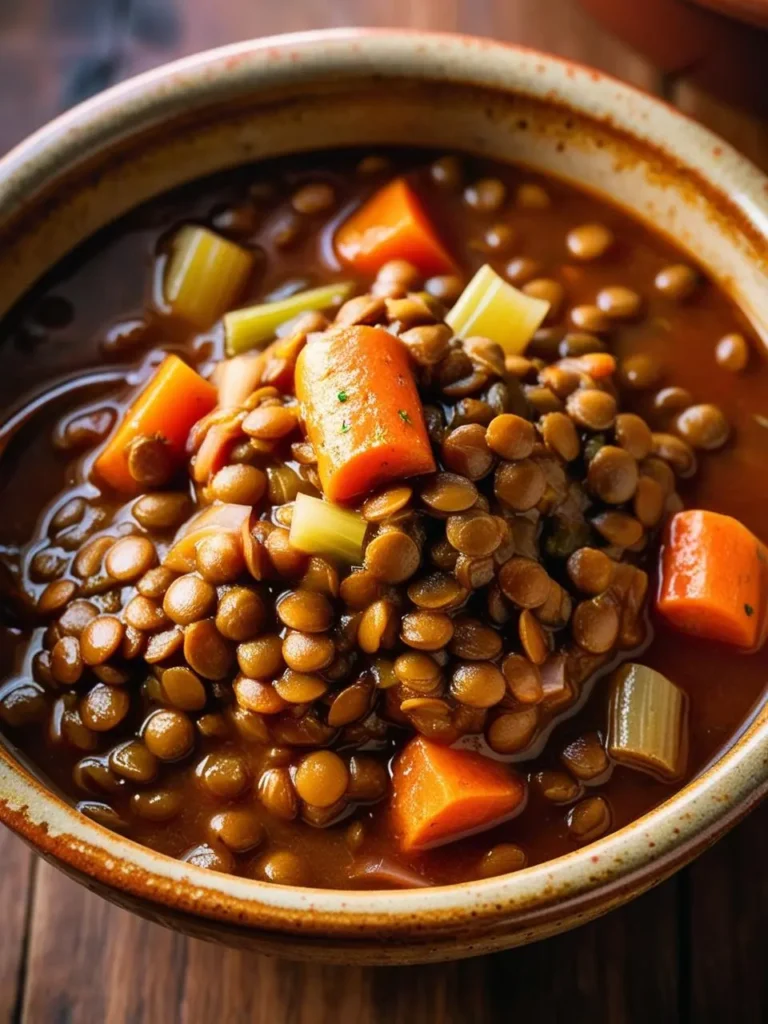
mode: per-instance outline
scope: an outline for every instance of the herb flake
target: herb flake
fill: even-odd
[[[745,604],[744,609],[748,617],[751,617],[754,613],[754,608],[749,604]]]
[[[409,413],[405,410],[402,409],[398,410],[398,414],[402,421],[406,424],[411,426],[411,419]]]
[[[337,398],[340,403],[345,403],[348,399],[348,393],[344,390],[342,390],[337,393]]]
[[[345,419],[342,423],[340,430],[341,433],[344,434],[348,432],[350,428],[350,425]]]

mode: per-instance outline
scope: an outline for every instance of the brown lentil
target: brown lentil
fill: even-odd
[[[221,635],[232,641],[241,642],[251,639],[264,627],[267,613],[263,599],[255,590],[244,586],[238,586],[226,591],[219,600],[215,618],[216,627]]]
[[[717,343],[715,350],[715,358],[720,367],[734,373],[740,373],[745,369],[749,361],[749,346],[744,336],[738,333],[730,333],[721,338]]]
[[[211,819],[209,825],[209,830],[213,838],[221,842],[234,853],[244,853],[253,849],[260,845],[264,837],[264,830],[263,826],[254,812],[248,808],[242,807],[235,807],[215,814]]]
[[[521,608],[537,608],[546,601],[549,593],[550,580],[546,571],[539,563],[527,558],[516,556],[507,561],[500,569],[498,577],[499,585],[505,597]]]
[[[162,761],[176,761],[187,755],[194,745],[194,729],[187,715],[178,710],[163,709],[156,711],[149,716],[144,724],[142,735],[143,740],[150,753]]]
[[[505,692],[505,679],[499,669],[489,661],[460,664],[454,669],[450,684],[451,694],[461,703],[472,707],[485,708],[493,706],[501,701]]]
[[[657,290],[666,297],[677,301],[681,301],[691,296],[697,287],[698,281],[698,276],[694,269],[684,264],[674,264],[665,267],[657,273],[654,283]]]
[[[559,412],[551,412],[540,418],[538,426],[543,440],[549,449],[561,457],[564,461],[569,462],[577,458],[581,451],[580,441],[572,419],[563,413]]]
[[[608,543],[621,547],[628,548],[638,543],[643,538],[643,528],[641,523],[633,517],[623,513],[611,510],[600,513],[592,519],[593,525]]]
[[[521,644],[528,659],[536,665],[542,665],[550,654],[550,646],[544,631],[530,609],[523,609],[520,615],[518,627]]]
[[[491,627],[485,625],[478,620],[470,618],[456,619],[454,626],[454,632],[449,648],[450,653],[459,658],[470,661],[492,661],[500,654],[503,646],[501,637],[497,631]]]
[[[543,796],[553,804],[567,804],[577,800],[583,790],[579,783],[572,778],[565,772],[552,770],[543,770],[536,775],[535,780]]]
[[[652,448],[652,433],[645,421],[634,413],[622,413],[616,416],[614,428],[617,445],[626,451],[635,459],[639,461],[647,457]]]
[[[102,664],[110,659],[120,647],[125,633],[125,626],[114,616],[105,615],[94,618],[87,624],[80,637],[80,649],[83,660],[86,665],[93,666]]]
[[[696,457],[692,448],[686,441],[674,435],[665,433],[652,433],[652,453],[667,462],[677,476],[685,479],[695,474],[697,467]]]
[[[619,373],[622,383],[628,388],[636,390],[643,390],[651,388],[658,384],[662,374],[662,368],[658,361],[651,355],[647,353],[640,352],[629,356],[622,360],[619,366]]]
[[[591,490],[599,499],[609,504],[617,505],[629,501],[634,495],[638,481],[638,467],[635,458],[624,449],[610,445],[604,445],[590,462],[588,472],[588,483]]]
[[[56,682],[61,685],[72,686],[76,684],[80,678],[84,668],[78,639],[71,636],[64,636],[56,642],[51,652],[51,672]]]
[[[323,632],[330,627],[333,616],[332,608],[327,598],[322,594],[310,591],[295,590],[284,594],[280,599],[276,607],[277,615],[282,623],[292,629],[308,633]]]
[[[465,424],[449,432],[442,443],[441,450],[442,460],[448,470],[474,481],[480,480],[489,473],[493,466],[494,456],[488,446],[486,439],[486,430],[481,424]]]
[[[121,688],[109,686],[103,683],[97,683],[82,700],[80,706],[80,715],[86,727],[96,732],[105,732],[117,727],[127,715],[130,708],[130,696]]]
[[[575,641],[585,650],[593,654],[601,654],[611,650],[617,640],[619,628],[619,613],[613,601],[608,598],[597,597],[577,605],[573,613],[572,630]]]
[[[712,450],[722,447],[727,441],[730,434],[730,427],[725,417],[719,408],[712,404],[691,405],[679,415],[676,422],[676,428],[685,440],[694,448],[705,450]]]
[[[588,388],[583,390],[579,390],[570,395],[566,402],[567,412],[576,424],[589,430],[596,431],[606,430],[614,424],[617,409],[615,400],[609,392]]]
[[[447,615],[441,612],[422,610],[408,613],[402,617],[400,636],[403,642],[410,647],[420,650],[431,651],[436,651],[446,646],[453,636],[454,626],[452,619]]]
[[[599,223],[587,223],[573,229],[566,235],[566,244],[571,255],[582,261],[590,261],[598,259],[607,253],[614,242],[614,236],[610,229]]]
[[[203,619],[186,626],[183,647],[185,660],[196,673],[206,679],[217,680],[226,676],[234,660],[234,649],[219,633],[212,619]]]
[[[536,704],[540,702],[543,696],[543,692],[540,673],[538,667],[528,659],[516,653],[510,653],[504,658],[501,667],[509,693],[515,701],[521,704]]]
[[[144,655],[144,660],[150,664],[154,664],[170,658],[181,650],[184,640],[184,633],[177,625],[172,628],[155,634],[149,638]],[[135,628],[128,626],[126,631]]]
[[[611,818],[609,806],[603,797],[596,796],[585,799],[574,806],[568,816],[568,827],[570,837],[576,841],[582,843],[592,842],[606,832],[610,825]]]
[[[162,487],[168,483],[174,473],[174,458],[170,446],[165,439],[158,435],[157,437],[137,436],[128,447],[128,472],[136,483],[142,487]]]
[[[184,667],[170,667],[163,672],[161,682],[164,695],[170,704],[176,708],[186,711],[199,711],[206,705],[207,696],[205,688],[199,677],[191,669]]]
[[[364,561],[365,569],[384,582],[392,584],[400,583],[411,577],[419,567],[421,555],[418,545],[408,534],[399,530],[394,530],[378,534],[366,547]]]
[[[168,618],[179,625],[185,626],[209,616],[215,609],[217,597],[216,591],[212,585],[195,574],[187,574],[173,581],[168,588],[163,599],[163,610]]]
[[[491,749],[500,754],[512,754],[524,749],[530,744],[534,736],[538,723],[538,710],[535,705],[515,711],[504,712],[493,719],[486,730],[486,738]]]
[[[221,502],[248,505],[258,505],[264,496],[267,488],[267,477],[263,471],[254,466],[243,464],[231,464],[222,468],[214,475],[210,486],[212,496]]]

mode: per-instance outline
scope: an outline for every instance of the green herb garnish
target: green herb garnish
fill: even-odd
[[[349,423],[345,420],[344,420],[341,425],[340,432],[343,434],[348,432],[350,428],[350,427]]]
[[[340,403],[345,403],[348,399],[348,393],[344,390],[342,390],[337,393],[337,398]]]
[[[746,613],[748,617],[751,617],[754,613],[754,608],[750,605],[745,603],[744,608]]]
[[[410,414],[405,410],[401,409],[398,410],[398,414],[403,422],[409,425],[411,424]]]

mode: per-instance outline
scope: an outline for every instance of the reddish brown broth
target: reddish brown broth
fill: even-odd
[[[241,201],[253,180],[330,181],[343,198],[328,219],[320,218],[297,246],[281,252],[268,242],[272,228],[288,207],[284,188],[279,208],[265,215],[249,241],[263,248],[264,263],[254,276],[251,299],[263,297],[290,279],[312,284],[349,277],[335,262],[331,241],[335,227],[381,180],[355,177],[356,154],[300,157],[232,172],[161,197],[129,215],[80,248],[19,303],[0,330],[4,371],[0,383],[0,400],[5,407],[18,404],[18,396],[43,391],[14,422],[23,425],[5,430],[0,471],[0,549],[11,573],[17,568],[19,548],[28,542],[47,507],[77,476],[69,457],[56,452],[49,439],[58,418],[87,404],[122,411],[134,392],[124,384],[121,357],[103,357],[101,343],[112,324],[141,315],[151,299],[148,289],[158,243],[179,220],[205,219],[222,206]],[[768,406],[768,366],[743,316],[717,287],[704,281],[690,300],[676,303],[656,293],[652,283],[659,268],[683,259],[668,242],[608,204],[554,180],[495,163],[467,159],[473,173],[498,176],[512,187],[521,181],[540,181],[554,200],[548,210],[515,210],[511,217],[520,240],[511,253],[524,252],[555,272],[567,265],[569,300],[589,302],[600,287],[626,283],[647,297],[647,312],[640,323],[617,329],[612,350],[618,358],[639,350],[657,356],[664,368],[662,383],[688,388],[697,400],[717,403],[732,424],[734,436],[725,449],[700,456],[698,474],[679,488],[687,507],[709,508],[733,515],[765,539],[767,427],[754,416]],[[690,695],[690,779],[735,737],[761,698],[768,676],[768,648],[747,656],[678,634],[654,618],[652,638],[639,660],[661,671]],[[434,883],[460,882],[477,875],[477,859],[497,842],[516,842],[534,864],[577,848],[568,835],[565,809],[548,803],[532,786],[525,812],[497,828],[426,853],[406,855],[396,853],[385,803],[356,810],[356,819],[366,824],[365,855],[393,857]],[[270,847],[289,848],[307,856],[313,885],[348,887],[351,856],[344,835],[349,820],[326,829],[271,818],[268,827]],[[464,272],[470,272],[488,259],[470,244],[483,220],[452,195],[429,187],[425,155],[401,151],[390,155],[397,166],[411,170],[430,215]],[[132,819],[130,837],[177,857],[204,837],[206,820],[221,806],[181,774],[187,762],[163,767],[164,782],[190,787],[181,815],[163,826]],[[675,788],[618,765],[607,782],[593,789],[609,801],[613,828],[623,826],[668,798]],[[47,742],[45,728],[6,731],[6,737],[42,776],[73,801],[83,797],[72,783],[72,768],[82,754]],[[560,766],[558,754],[570,739],[605,726],[605,678],[598,680],[580,712],[557,725],[541,756],[518,766],[525,772]],[[563,237],[574,225],[595,221],[609,225],[618,239],[610,259],[577,266],[569,260]],[[0,642],[0,669],[4,679],[21,672],[30,634],[14,622],[13,599],[9,596]],[[737,376],[717,366],[713,351],[718,338],[739,329],[753,342],[749,367]],[[220,337],[170,339],[159,330],[151,344],[128,358],[140,361],[152,344],[179,348],[204,370],[210,359],[222,356]],[[622,397],[657,429],[665,429],[669,420],[653,411],[650,391]],[[264,849],[238,857],[237,872],[251,876]],[[46,398],[55,382],[71,376],[73,385],[53,401]],[[198,739],[196,754],[225,749],[221,742]],[[128,801],[118,794],[111,802],[118,812],[126,811]],[[139,723],[129,718],[119,735],[130,735]],[[501,270],[506,261],[490,259]],[[131,384],[140,379],[131,368]]]

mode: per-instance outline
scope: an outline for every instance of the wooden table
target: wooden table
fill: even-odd
[[[181,937],[107,904],[35,858],[15,837],[0,829],[0,1024],[211,1024],[486,1024],[519,1020],[653,1024],[743,1024],[768,1021],[768,973],[764,965],[764,932],[768,916],[768,810],[765,806],[685,871],[623,909],[571,933],[522,949],[451,965],[420,968],[354,969],[304,966],[231,951]],[[474,33],[527,44],[590,63],[665,97],[703,120],[768,168],[768,130],[750,116],[703,97],[682,81],[670,82],[599,30],[571,0],[175,0],[0,0],[0,152],[70,104],[120,79],[180,55],[235,40],[278,32],[344,25],[408,26]]]

